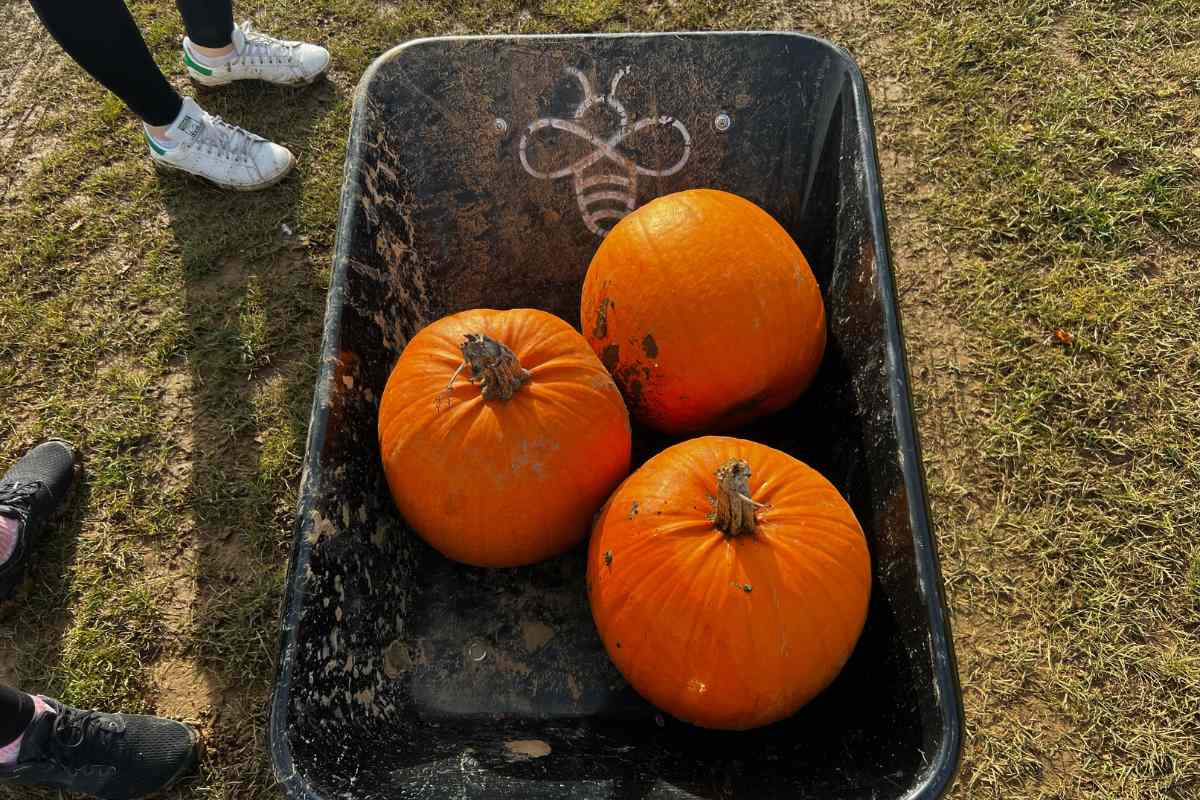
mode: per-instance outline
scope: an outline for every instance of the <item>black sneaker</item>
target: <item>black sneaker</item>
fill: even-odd
[[[108,800],[134,800],[166,789],[191,770],[197,761],[198,735],[190,726],[160,717],[116,714],[80,710],[43,697],[55,714],[45,713],[35,718],[23,736],[17,762],[13,765],[0,767],[0,784],[20,784],[59,788]]]
[[[0,515],[17,520],[20,527],[15,548],[9,559],[0,566],[0,600],[8,599],[22,581],[33,544],[40,535],[47,522],[62,510],[75,480],[76,453],[73,447],[63,440],[52,439],[35,447],[13,465],[0,480]]]

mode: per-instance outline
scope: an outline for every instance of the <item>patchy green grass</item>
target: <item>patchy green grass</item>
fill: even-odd
[[[746,4],[727,0],[634,3],[617,0],[474,1],[252,0],[236,10],[263,28],[329,43],[337,64],[330,80],[301,90],[246,86],[196,93],[208,109],[291,146],[301,160],[296,174],[265,193],[237,196],[152,170],[138,129],[121,106],[62,58],[21,1],[0,0],[0,397],[0,464],[45,435],[63,435],[82,445],[88,475],[65,522],[38,549],[38,569],[17,601],[0,610],[0,676],[78,704],[178,715],[200,724],[208,746],[202,775],[175,793],[180,797],[249,800],[274,796],[266,752],[266,700],[273,676],[279,603],[313,379],[353,86],[372,58],[405,38],[443,33],[796,27],[832,37],[859,57],[872,87],[925,448],[961,667],[969,735],[956,798],[1185,798],[1200,793],[1200,355],[1200,16],[1193,2],[832,2]],[[131,4],[160,63],[178,80],[179,19],[171,5],[140,0]]]
[[[967,342],[968,357],[954,370],[955,393],[922,386],[924,417],[943,419],[945,437],[934,435],[931,476],[938,495],[950,596],[955,610],[971,732],[960,792],[973,797],[1188,797],[1200,792],[1200,617],[1193,575],[1200,507],[1200,361],[1196,334],[1200,321],[1200,184],[1197,89],[1200,85],[1200,15],[1187,3],[1009,3],[972,7],[905,29],[898,50],[924,54],[898,71],[917,101],[903,145],[914,164],[929,165],[927,198],[908,212],[922,240],[910,246],[943,251],[933,259],[942,281],[943,321]],[[917,17],[931,7],[898,0],[886,12]],[[965,404],[973,413],[968,419],[948,419]],[[939,458],[939,445],[957,458]],[[937,337],[917,329],[914,339]]]

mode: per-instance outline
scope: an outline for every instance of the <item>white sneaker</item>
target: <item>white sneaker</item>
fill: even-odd
[[[168,148],[149,133],[145,132],[153,160],[161,167],[178,170],[198,176],[224,188],[247,191],[265,188],[282,180],[294,166],[294,157],[288,149],[246,131],[204,111],[189,97],[184,97],[180,115],[166,132],[171,144]]]
[[[254,79],[282,85],[299,85],[313,82],[330,68],[331,54],[321,46],[301,42],[281,40],[254,30],[248,21],[235,26],[232,35],[234,54],[214,65],[194,52],[192,43],[186,36],[183,41],[183,60],[189,74],[194,81],[206,86],[221,86],[237,80]]]

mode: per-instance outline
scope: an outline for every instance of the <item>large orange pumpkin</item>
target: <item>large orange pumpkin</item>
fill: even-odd
[[[592,517],[616,484],[629,472],[631,440],[628,415],[616,385],[579,333],[561,319],[536,309],[472,310],[445,317],[420,331],[406,346],[387,383],[380,405],[378,432],[383,463],[390,490],[401,513],[418,534],[447,557],[476,566],[501,567],[529,564],[563,552],[584,538]]]
[[[618,488],[595,521],[589,548],[588,585],[593,616],[609,655],[633,688],[657,707],[679,718],[707,728],[742,730],[767,724],[792,714],[832,682],[848,658],[864,626],[871,581],[869,556],[863,533],[850,507],[826,478],[789,455],[760,444],[730,437],[703,437],[672,446],[648,461]]]
[[[690,190],[658,198],[628,215],[612,229],[593,257],[584,282],[581,309],[582,327],[592,346],[615,377],[635,417],[651,427],[672,434],[727,430],[792,403],[808,386],[818,369],[825,346],[825,316],[820,290],[806,259],[788,234],[769,214],[745,199],[717,190]]]

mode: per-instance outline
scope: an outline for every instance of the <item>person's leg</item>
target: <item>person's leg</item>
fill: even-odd
[[[166,789],[190,771],[197,761],[198,736],[195,730],[182,723],[158,717],[83,711],[40,695],[31,695],[0,685],[0,775],[0,785],[31,785],[59,788],[103,798],[143,797]]]
[[[43,697],[28,694],[6,685],[0,685],[0,744],[0,770],[7,766],[15,765],[18,761],[25,737],[32,724],[40,715],[47,714],[53,715],[55,711]]]
[[[176,0],[187,33],[183,48],[183,59],[188,70],[210,75],[217,68],[236,57],[235,30],[231,0]]]
[[[331,58],[328,50],[315,44],[279,39],[256,30],[249,22],[233,26],[231,0],[175,0],[184,18],[188,34],[183,43],[183,60],[194,82],[211,87],[226,85],[237,80],[254,79],[282,85],[301,85],[313,82],[329,69]]]
[[[185,774],[196,762],[198,736],[190,726],[163,718],[82,711],[41,695],[31,695],[0,683],[0,784],[52,786],[102,797],[139,797],[164,789]],[[7,599],[23,573],[32,543],[51,516],[62,508],[76,479],[76,450],[63,440],[53,439],[31,449],[0,477],[0,522],[16,529],[16,544],[0,567],[0,599]]]
[[[203,51],[217,51],[205,55],[221,55],[232,50],[233,15],[232,0],[176,0],[176,4],[183,19],[188,38],[191,42]]]
[[[160,167],[183,171],[206,179],[222,187],[246,190],[265,188],[281,180],[293,167],[294,157],[287,149],[209,115],[190,98],[185,101],[170,85],[153,60],[123,0],[88,0],[84,4],[63,0],[29,0],[49,31],[79,64],[144,120],[151,156]],[[252,31],[249,25],[238,28],[232,25],[231,0],[177,0],[190,32],[183,44],[185,65],[195,81],[212,86],[250,77],[290,85],[312,81],[328,68],[330,54],[322,48],[297,42],[284,42]],[[204,46],[190,41],[192,31],[224,55],[209,57],[202,54]]]
[[[19,752],[22,737],[34,717],[35,705],[33,697],[6,685],[0,685],[0,764],[14,762]]]
[[[88,0],[82,3],[69,0],[29,0],[47,29],[69,55],[96,80],[116,95],[149,126],[167,127],[176,119],[182,106],[182,98],[171,86],[153,59],[130,13],[122,0]]]
[[[123,0],[29,0],[48,30],[75,61],[144,120],[151,156],[159,166],[191,173],[224,187],[248,190],[263,188],[279,181],[290,171],[295,158],[282,147],[215,118],[205,112],[190,98],[182,98],[169,84],[154,61]],[[212,9],[204,13],[200,0],[180,3],[190,23],[198,26],[207,35],[225,25],[227,42],[233,29],[228,0],[205,0]]]

